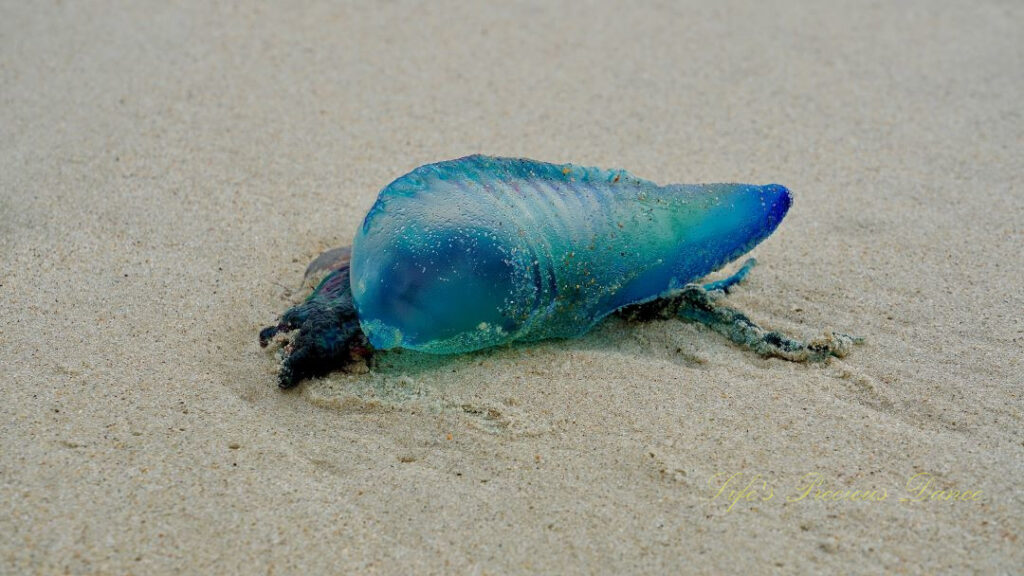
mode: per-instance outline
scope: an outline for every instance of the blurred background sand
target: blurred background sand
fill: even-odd
[[[680,572],[1013,573],[1023,567],[1022,284],[1024,6],[1013,1],[781,2],[502,3],[479,9],[462,2],[307,3],[5,2],[0,10],[0,424],[0,573],[23,573]],[[257,348],[256,333],[295,299],[305,264],[323,249],[347,243],[382,185],[418,165],[477,152],[627,169],[658,182],[780,182],[793,189],[796,203],[778,232],[754,252],[761,264],[729,300],[765,325],[809,338],[830,327],[869,338],[849,358],[816,367],[760,358],[699,327],[679,321],[632,325],[613,319],[582,340],[541,343],[444,359],[391,353],[371,375],[337,374],[283,394],[275,387],[275,358]],[[825,489],[888,491],[884,502],[786,502],[809,472],[822,475]],[[982,490],[978,502],[899,502],[909,477],[929,473],[933,489]],[[759,473],[775,497],[729,506],[711,480],[738,473],[746,480]]]

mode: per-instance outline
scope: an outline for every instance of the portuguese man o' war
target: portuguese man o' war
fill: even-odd
[[[326,251],[307,268],[307,279],[326,275],[306,301],[288,310],[277,324],[259,332],[264,347],[279,333],[299,331],[286,345],[278,383],[283,389],[371,355],[374,351],[404,348],[435,354],[456,354],[517,342],[579,337],[612,312],[633,319],[681,317],[705,324],[762,355],[804,362],[845,355],[856,339],[836,332],[808,343],[762,329],[741,313],[718,303],[718,298],[743,279],[754,263],[752,258],[730,278],[704,285],[692,283],[750,251],[774,231],[791,206],[791,193],[781,185],[718,184],[661,186],[621,171],[477,155],[421,166],[385,187],[359,227],[351,247]]]

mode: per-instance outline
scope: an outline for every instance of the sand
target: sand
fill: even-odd
[[[1024,5],[1011,1],[779,2],[501,3],[485,9],[458,2],[263,4],[6,2],[0,12],[0,419],[0,572],[5,574],[324,573],[810,573],[1015,573],[1023,567],[1022,286],[1024,50]],[[382,185],[418,165],[478,152],[626,169],[659,182],[780,182],[793,189],[796,203],[778,232],[753,252],[761,263],[728,300],[768,327],[810,338],[831,327],[868,338],[849,357],[818,366],[763,359],[683,320],[634,324],[612,319],[581,340],[541,343],[447,358],[390,353],[371,374],[336,374],[283,393],[275,387],[276,358],[258,348],[255,332],[298,298],[302,270],[320,250],[347,243]],[[800,500],[809,473],[822,483]]]

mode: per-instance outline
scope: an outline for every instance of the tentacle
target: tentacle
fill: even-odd
[[[347,250],[342,254],[337,250],[326,252],[313,262],[307,270],[307,278],[312,274],[323,274],[329,266],[338,266],[326,275],[306,301],[286,311],[277,325],[264,328],[259,335],[260,346],[265,346],[280,332],[299,331],[284,348],[285,354],[279,374],[279,387],[289,388],[306,378],[323,375],[359,359],[370,357],[372,350],[359,325],[350,288],[349,277],[348,255]]]
[[[698,285],[690,285],[684,288],[678,299],[679,304],[677,313],[680,317],[706,325],[736,343],[746,347],[765,357],[776,357],[796,362],[820,362],[832,357],[845,357],[854,344],[862,343],[863,339],[840,333],[833,332],[807,342],[793,338],[779,332],[765,330],[736,309],[716,303],[706,290]]]
[[[328,274],[344,267],[349,267],[351,258],[351,246],[344,246],[328,250],[322,253],[309,264],[304,274],[304,284],[311,288],[318,285]]]
[[[740,269],[732,275],[724,279],[717,281],[707,283],[703,285],[704,291],[711,292],[719,291],[728,294],[733,286],[743,281],[751,270],[757,263],[756,258],[749,258],[744,263]]]
[[[832,357],[844,357],[855,344],[863,343],[863,339],[845,334],[833,332],[808,342],[793,338],[779,332],[765,330],[740,311],[716,302],[717,293],[728,293],[729,289],[744,279],[756,262],[752,257],[733,275],[725,279],[703,285],[689,284],[674,294],[647,303],[625,307],[618,314],[628,320],[641,321],[655,319],[668,319],[676,316],[705,325],[728,338],[735,343],[746,347],[765,357],[776,357],[796,362],[820,362]]]

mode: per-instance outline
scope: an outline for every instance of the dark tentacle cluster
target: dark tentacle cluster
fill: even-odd
[[[326,276],[310,297],[303,303],[288,310],[277,325],[264,328],[259,334],[260,345],[265,348],[277,334],[298,330],[298,334],[285,347],[285,355],[279,374],[279,387],[290,388],[307,378],[324,375],[334,370],[371,355],[372,350],[359,325],[349,283],[349,269],[347,262]]]

